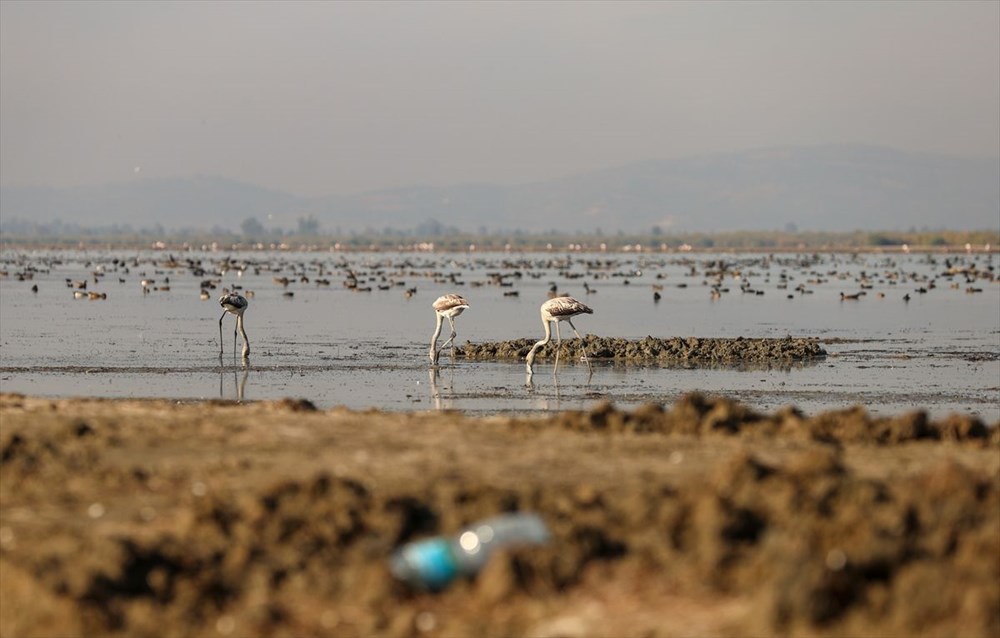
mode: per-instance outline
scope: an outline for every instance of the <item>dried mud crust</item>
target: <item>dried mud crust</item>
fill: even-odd
[[[666,363],[725,363],[787,361],[801,361],[822,358],[827,354],[817,339],[801,338],[707,338],[689,337],[659,338],[651,337],[635,340],[587,335],[583,343],[577,338],[563,340],[562,356],[579,357],[585,353],[591,358]],[[524,359],[536,341],[532,339],[517,339],[508,341],[476,343],[468,342],[456,349],[456,354],[471,359],[507,360],[512,359]],[[555,357],[556,344],[554,339],[535,354],[542,359]]]
[[[457,414],[318,411],[308,402],[177,404],[165,401],[48,400],[0,394],[0,634],[7,636],[126,635],[462,636],[913,635],[996,636],[1000,626],[1000,430],[964,416],[930,422],[921,412],[877,419],[859,407],[807,417],[792,408],[765,415],[728,400],[694,394],[666,408],[652,404],[624,412],[609,404],[541,419],[467,418]],[[479,576],[436,595],[411,591],[390,576],[385,560],[399,544],[438,533],[449,534],[474,521],[508,510],[535,510],[553,531],[549,546],[502,551]]]

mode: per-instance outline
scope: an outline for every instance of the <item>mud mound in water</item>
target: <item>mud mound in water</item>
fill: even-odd
[[[56,401],[0,394],[0,634],[7,636],[256,636],[515,636],[816,635],[996,636],[1000,629],[1000,432],[966,416],[930,422],[922,413],[874,419],[862,407],[808,416],[792,408],[765,415],[723,398],[689,395],[668,407],[650,405],[628,412],[607,404],[541,419],[467,418],[460,415],[303,410],[301,402],[178,405],[167,401]],[[411,590],[391,577],[386,559],[401,543],[458,530],[474,521],[513,509],[538,512],[553,534],[548,546],[500,551],[474,580],[460,581],[438,595]]]
[[[604,359],[681,364],[737,364],[742,362],[801,361],[825,356],[826,352],[816,339],[786,337],[782,338],[682,338],[676,337],[667,339],[648,337],[637,340],[587,335],[582,342],[577,338],[563,340],[562,355],[575,359],[584,354],[596,359]],[[531,339],[517,339],[508,341],[476,343],[468,342],[457,349],[455,353],[467,358],[493,360],[524,359],[536,341]],[[556,346],[554,340],[538,351],[536,359],[555,358]]]

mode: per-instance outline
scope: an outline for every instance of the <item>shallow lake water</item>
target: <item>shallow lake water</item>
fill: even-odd
[[[154,397],[184,400],[217,398],[251,400],[302,396],[322,408],[337,406],[399,410],[453,409],[478,414],[587,409],[605,398],[626,407],[650,401],[667,404],[691,390],[727,395],[764,411],[793,403],[808,413],[862,404],[878,415],[924,408],[936,417],[953,412],[977,415],[991,423],[1000,420],[1000,282],[948,273],[964,269],[988,275],[998,265],[996,253],[815,255],[618,253],[482,254],[165,251],[6,251],[0,257],[0,390],[47,396]],[[555,375],[550,362],[541,360],[528,380],[523,362],[452,360],[444,350],[439,367],[430,367],[427,354],[435,317],[430,305],[441,293],[460,292],[472,306],[456,320],[458,344],[543,336],[538,309],[553,285],[595,309],[574,321],[581,333],[620,337],[814,337],[824,340],[827,358],[790,365],[684,367],[595,361],[592,373],[580,362],[563,362]],[[219,358],[219,295],[234,284],[253,293],[245,319],[252,352],[245,365],[233,351],[234,318],[226,315],[223,325],[224,354]],[[106,300],[75,299],[71,281],[87,281],[87,292],[107,293]],[[215,284],[207,301],[199,297],[203,282]],[[363,293],[343,285],[353,272]],[[709,293],[716,280],[723,291],[716,299]],[[839,298],[860,292],[858,301]],[[144,293],[141,279],[153,280]],[[721,263],[726,274],[715,279]]]

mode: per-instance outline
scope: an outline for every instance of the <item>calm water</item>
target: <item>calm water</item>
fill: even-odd
[[[792,403],[810,413],[862,403],[878,414],[923,408],[938,416],[951,412],[978,414],[989,422],[1000,420],[1000,282],[945,275],[949,266],[982,270],[997,267],[997,255],[789,255],[563,254],[352,254],[332,253],[112,251],[19,252],[1,252],[0,305],[0,385],[3,391],[59,396],[261,399],[304,396],[323,408],[339,405],[397,410],[456,409],[479,414],[589,408],[604,398],[626,407],[647,401],[670,403],[680,394],[696,390],[733,396],[763,411]],[[798,366],[688,368],[595,363],[592,375],[583,364],[564,365],[555,377],[548,362],[540,361],[528,385],[523,363],[451,361],[444,354],[437,372],[428,367],[427,350],[435,318],[429,304],[440,294],[459,291],[472,305],[457,321],[458,343],[542,336],[538,308],[552,284],[592,306],[596,312],[575,322],[580,332],[623,337],[782,337],[788,335],[831,339],[826,360]],[[224,321],[225,356],[219,361],[218,295],[234,284],[254,293],[245,319],[253,353],[246,367],[233,357],[233,317]],[[107,300],[76,299],[66,280],[88,280],[88,291],[107,293]],[[728,266],[720,299],[711,299],[712,272],[721,261]],[[355,292],[343,286],[349,269],[370,292]],[[145,277],[170,288],[144,294],[139,281]],[[198,298],[202,281],[216,282],[208,301]],[[840,293],[858,293],[867,286],[859,301],[841,301]],[[660,302],[653,302],[653,285],[662,286]],[[490,283],[499,273],[511,287]],[[292,279],[287,287],[273,281],[277,276]],[[764,294],[741,292],[741,284]],[[192,272],[188,259],[206,272]],[[795,292],[800,284],[812,293]]]

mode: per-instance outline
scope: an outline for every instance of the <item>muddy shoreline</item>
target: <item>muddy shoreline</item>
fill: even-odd
[[[538,636],[847,635],[996,636],[1000,631],[1000,429],[964,415],[932,420],[920,411],[875,419],[862,406],[808,416],[791,407],[764,414],[724,398],[688,394],[669,406],[648,405],[626,412],[607,403],[543,418],[469,417],[454,413],[317,410],[307,401],[181,403],[163,400],[43,399],[3,393],[0,402],[0,628],[2,636],[149,635]],[[538,512],[553,534],[549,546],[502,551],[475,580],[459,582],[439,594],[414,591],[392,578],[385,561],[399,544],[436,534],[450,534],[473,522],[511,509]]]

